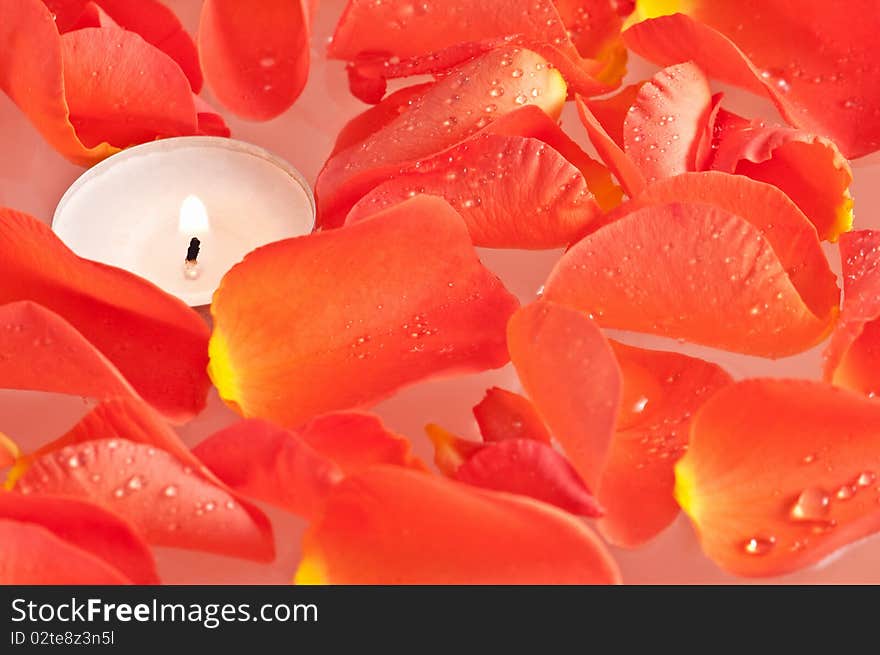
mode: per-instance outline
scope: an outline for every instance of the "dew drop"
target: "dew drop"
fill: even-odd
[[[172,498],[177,496],[178,492],[177,487],[173,485],[169,485],[164,488],[162,493],[165,497]]]
[[[852,498],[855,494],[857,489],[854,485],[850,484],[845,484],[840,487],[837,491],[835,495],[838,500],[848,500]]]
[[[643,412],[648,404],[649,400],[648,398],[643,396],[638,399],[633,405],[633,412],[638,413]]]
[[[519,105],[522,105],[526,103],[528,99],[526,95],[521,93],[515,97],[515,103]]]
[[[827,514],[830,504],[830,498],[826,492],[817,487],[811,487],[802,491],[793,507],[791,509],[790,515],[792,519],[804,521],[813,521],[821,519]]]
[[[857,479],[857,485],[861,487],[866,487],[870,486],[874,483],[876,479],[876,475],[870,471],[863,471]]]
[[[143,488],[144,484],[144,480],[139,476],[135,475],[130,478],[127,483],[127,487],[131,490],[135,491]]]
[[[522,77],[524,73],[522,69],[516,68],[511,71],[511,76],[514,78],[518,78]]]
[[[772,551],[775,545],[776,540],[775,537],[752,537],[744,542],[743,549],[747,554],[756,556],[765,555]]]

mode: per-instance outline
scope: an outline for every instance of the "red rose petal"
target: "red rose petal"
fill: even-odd
[[[673,466],[687,448],[690,418],[700,405],[718,389],[732,381],[729,375],[716,365],[676,353],[639,349],[612,342],[623,380],[623,400],[607,464],[603,471],[597,497],[606,514],[597,525],[603,536],[615,545],[633,547],[643,544],[669,525],[678,514],[679,508],[673,496],[674,480]]]
[[[524,388],[555,438],[562,446],[575,469],[590,488],[597,488],[611,442],[620,398],[621,384],[619,371],[612,350],[597,326],[584,315],[572,309],[544,301],[540,301],[522,308],[513,315],[508,326],[508,342],[511,358]]]
[[[331,460],[313,449],[301,437],[300,433],[280,428],[268,422],[253,419],[239,422],[212,435],[194,449],[194,453],[208,468],[233,489],[254,499],[270,503],[300,516],[311,518],[319,514],[332,487],[344,477],[342,470]]]
[[[602,61],[582,58],[574,45],[554,3],[550,0],[539,0],[512,12],[504,0],[459,0],[436,7],[426,4],[414,6],[394,0],[377,5],[365,0],[352,0],[345,9],[328,50],[328,57],[350,61],[355,72],[351,79],[358,85],[352,89],[364,102],[375,98],[386,79],[419,74],[439,74],[489,50],[504,45],[516,44],[539,52],[554,64],[577,92],[590,95],[609,91],[625,73],[625,56],[617,32],[619,26],[596,16],[604,24],[580,25],[580,32],[586,32],[580,42],[593,41],[595,52],[585,48],[588,54],[602,57]],[[573,8],[569,6],[565,9],[570,17]],[[373,86],[366,82],[371,79],[378,81]]]
[[[0,492],[0,521],[20,522],[22,526],[40,526],[69,545],[100,559],[135,584],[158,584],[159,580],[152,555],[147,545],[126,522],[96,505],[71,498],[24,496],[7,492]],[[46,583],[60,584],[55,578],[44,573]],[[19,535],[14,535],[11,542],[26,541]],[[50,562],[42,562],[42,568],[51,566]]]
[[[90,165],[129,145],[162,137],[197,134],[198,123],[190,84],[177,62],[136,34],[115,28],[87,28],[59,35],[48,8],[39,0],[9,0],[0,7],[0,42],[12,44],[0,57],[0,89],[6,92],[53,147],[74,163]]]
[[[441,472],[450,477],[454,477],[456,473],[466,460],[485,447],[484,443],[463,439],[435,424],[429,424],[425,426],[425,431],[434,446],[434,463]]]
[[[812,2],[806,3],[795,0],[694,0],[684,10],[688,13],[661,17],[636,24],[624,33],[625,43],[637,53],[662,65],[692,60],[713,77],[770,97],[790,124],[811,133],[831,138],[847,157],[858,157],[877,150],[880,145],[880,124],[872,112],[880,103],[880,75],[875,65],[874,39],[880,27],[880,15],[873,0],[858,0],[848,3],[845,12],[833,3]],[[648,7],[647,16],[665,12],[666,7],[655,13]]]
[[[620,218],[583,239],[566,253],[552,272],[545,287],[545,298],[591,313],[605,327],[653,333],[753,355],[780,357],[802,352],[827,336],[837,312],[839,292],[812,225],[790,200],[776,188],[744,177],[715,173],[692,173],[656,182],[645,193],[619,211]]]
[[[222,104],[241,117],[253,120],[268,120],[286,111],[300,95],[308,78],[310,63],[310,9],[303,0],[262,0],[256,4],[242,3],[236,0],[205,0],[202,8],[198,40],[203,69],[212,90]]]
[[[476,489],[466,485],[396,467],[378,467],[343,481],[330,497],[325,514],[307,532],[303,542],[304,556],[296,575],[297,584],[454,584],[619,583],[617,567],[592,531],[575,518],[548,505],[520,497]]]
[[[426,470],[425,465],[412,455],[409,441],[387,431],[376,416],[356,413],[337,413],[318,417],[298,430],[287,430],[259,420],[242,421],[211,436],[195,449],[194,454],[225,482],[241,493],[278,506],[301,516],[312,518],[319,514],[332,487],[345,476],[377,464],[387,464]]]
[[[719,390],[693,417],[689,450],[676,466],[676,497],[697,528],[705,553],[723,568],[738,575],[757,576],[779,575],[819,562],[834,551],[880,529],[880,506],[877,502],[877,474],[880,470],[880,442],[877,438],[877,427],[880,422],[880,403],[818,382],[783,380],[749,380]]]
[[[711,165],[713,169],[742,175],[777,186],[789,196],[815,225],[821,239],[836,241],[840,234],[851,229],[853,218],[853,199],[848,190],[853,180],[851,168],[832,141],[790,128],[748,124],[740,129],[725,129],[722,138],[717,139],[715,155]]]
[[[584,484],[580,477],[565,458],[548,444],[528,439],[509,439],[484,446],[462,463],[453,476],[458,481],[483,488],[531,497],[577,515],[591,517],[601,516],[603,511],[598,502]]]
[[[844,279],[844,300],[841,314],[825,353],[825,379],[837,385],[873,396],[880,395],[880,231],[865,230],[842,235],[840,245]]]
[[[36,457],[17,480],[14,489],[23,494],[52,494],[84,499],[98,504],[129,521],[148,542],[152,544],[197,550],[269,562],[274,556],[269,523],[260,513],[260,521],[255,520],[254,511],[243,507],[235,497],[166,451],[123,439],[111,439],[85,441]]]
[[[404,112],[371,134],[356,147],[349,147],[330,158],[319,175],[316,185],[319,223],[324,227],[336,227],[341,225],[348,211],[359,198],[393,174],[458,144],[498,118],[527,104],[536,105],[556,119],[565,100],[565,85],[557,71],[548,67],[546,61],[537,53],[507,47],[496,50],[465,64],[409,102]],[[513,70],[526,71],[518,78],[510,76]],[[488,104],[495,104],[495,111],[485,112]]]
[[[342,230],[326,231],[269,245],[254,252],[228,273],[214,297],[210,373],[223,398],[246,417],[261,417],[291,428],[320,413],[372,404],[403,386],[436,375],[499,367],[507,361],[503,327],[518,303],[478,261],[462,219],[441,199],[422,195]]]
[[[485,247],[532,249],[561,247],[578,239],[601,211],[582,173],[560,154],[537,139],[486,134],[476,136],[455,148],[420,163],[418,167],[375,188],[356,204],[346,218],[348,224],[421,193],[443,197],[459,212],[467,224],[474,244]]]
[[[105,12],[113,21],[126,30],[138,33],[149,43],[164,52],[177,62],[188,78],[194,92],[199,93],[202,85],[202,76],[195,44],[172,10],[156,0],[139,0],[135,2],[128,0],[99,0],[99,5],[89,0],[43,0],[52,13],[58,30],[62,33],[85,26],[82,19],[84,12]],[[91,24],[88,26],[97,27],[101,24]]]
[[[125,271],[86,260],[75,255],[41,222],[14,210],[0,209],[0,257],[5,271],[0,280],[0,305],[30,299],[63,318],[115,366],[141,397],[171,420],[184,421],[203,409],[210,382],[206,376],[208,328],[197,314],[177,299],[163,292],[148,282]],[[28,318],[54,325],[50,329],[83,352],[93,372],[101,368],[100,361],[88,352],[72,332],[53,318],[39,317],[39,310],[19,308]],[[87,381],[84,375],[71,371],[69,380]],[[101,377],[108,381],[117,376],[109,371]],[[66,383],[66,393],[77,392],[70,384]]]
[[[494,442],[512,439],[529,439],[551,444],[551,436],[532,403],[525,397],[497,387],[488,389],[484,398],[472,410],[479,426],[481,435],[485,442]]]
[[[687,172],[696,170],[696,159],[700,143],[711,140],[709,117],[712,106],[712,98],[708,80],[698,67],[688,62],[668,67],[658,73],[640,88],[624,119],[623,138],[625,151],[649,182]]]
[[[118,570],[103,560],[77,547],[67,543],[42,526],[0,518],[0,585],[119,585],[133,583]]]

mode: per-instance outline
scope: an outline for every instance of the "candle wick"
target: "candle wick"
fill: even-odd
[[[200,249],[200,241],[197,237],[193,237],[190,242],[188,248],[186,256],[186,263],[195,263],[199,255]]]

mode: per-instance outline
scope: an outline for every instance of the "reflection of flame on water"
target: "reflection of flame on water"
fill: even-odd
[[[183,201],[180,208],[179,217],[179,229],[181,233],[188,235],[202,234],[210,231],[210,222],[208,217],[206,208],[202,201],[195,195],[188,195]]]

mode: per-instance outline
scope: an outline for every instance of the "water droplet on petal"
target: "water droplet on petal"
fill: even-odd
[[[806,521],[813,521],[821,519],[827,514],[830,504],[830,498],[825,491],[817,487],[811,487],[804,490],[799,496],[796,502],[791,509],[790,515],[792,519]]]
[[[744,542],[743,549],[747,554],[759,556],[768,554],[774,548],[776,540],[775,537],[752,537]]]
[[[176,497],[178,493],[177,487],[173,485],[169,485],[164,488],[162,492],[164,496],[169,498]]]

